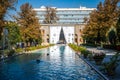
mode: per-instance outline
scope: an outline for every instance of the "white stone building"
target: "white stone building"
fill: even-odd
[[[40,8],[35,8],[33,9],[37,12],[37,16],[39,19],[39,21],[41,25],[41,30],[43,39],[43,43],[53,43],[55,44],[60,42],[60,40],[61,28],[63,31],[64,39],[63,43],[65,41],[67,43],[74,43],[79,44],[83,43],[83,40],[81,36],[82,34],[81,32],[84,27],[85,24],[84,21],[85,16],[87,18],[89,18],[89,14],[94,10],[96,9],[94,8],[88,8],[84,7],[76,8],[57,8],[53,7],[56,9],[56,14],[59,19],[57,22],[58,23],[52,24],[44,24],[43,22],[45,18],[46,10],[47,9],[43,6]]]

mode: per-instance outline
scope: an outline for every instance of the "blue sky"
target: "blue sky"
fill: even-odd
[[[59,8],[79,8],[81,6],[85,6],[91,8],[96,8],[97,4],[101,1],[105,1],[103,0],[18,0],[17,9],[18,11],[20,7],[20,6],[25,3],[27,2],[30,3],[33,7],[34,8],[38,8],[43,5],[46,6],[51,6],[54,7],[52,6]]]
[[[21,5],[28,2],[29,3],[31,4],[33,8],[40,8],[42,6],[47,6],[61,8],[79,8],[81,6],[91,8],[96,8],[98,3],[101,1],[103,2],[105,0],[18,0],[18,3],[14,6],[16,7],[16,11],[10,11],[11,14],[16,14],[16,12],[19,12],[20,8]],[[7,15],[6,18],[7,20],[9,18],[10,19],[9,15],[8,17]]]

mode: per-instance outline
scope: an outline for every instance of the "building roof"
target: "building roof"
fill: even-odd
[[[53,8],[57,8],[55,9],[59,11],[64,10],[95,10],[97,8],[93,8],[81,7],[80,5],[80,8],[60,8],[52,7]],[[45,11],[46,10],[45,6],[41,6],[40,8],[34,8],[35,11]]]

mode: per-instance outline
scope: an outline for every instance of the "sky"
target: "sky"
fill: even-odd
[[[31,4],[33,8],[40,8],[42,6],[47,6],[61,8],[79,8],[81,6],[92,8],[96,8],[97,4],[101,1],[103,2],[105,0],[18,0],[18,2],[16,6],[17,6],[17,10],[19,10],[20,6],[23,4],[27,2]]]

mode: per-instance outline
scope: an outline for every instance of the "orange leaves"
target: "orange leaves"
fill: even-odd
[[[28,41],[30,39],[38,39],[38,36],[40,36],[40,31],[39,27],[40,29],[40,24],[38,18],[36,17],[36,13],[32,8],[32,6],[28,3],[23,4],[20,8],[21,8],[21,13],[20,11],[18,15],[20,16],[16,18],[18,19],[17,20],[20,25],[21,29],[20,27],[22,37],[24,41]]]
[[[99,35],[102,36],[106,36],[103,34],[106,34],[110,27],[111,29],[111,26],[115,26],[115,25],[117,21],[119,13],[120,14],[118,9],[118,5],[117,5],[119,0],[105,0],[105,2],[104,3],[100,2],[97,7],[97,10],[95,10],[90,14],[90,18],[83,32],[86,33],[88,33],[86,34],[90,36],[93,35],[97,35],[97,33],[99,30],[101,34]]]

